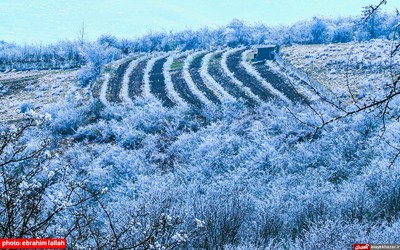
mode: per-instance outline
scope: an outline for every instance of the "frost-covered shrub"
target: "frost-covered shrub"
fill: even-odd
[[[390,222],[400,218],[400,176],[398,172],[393,172],[388,166],[387,162],[375,162],[375,168],[371,169],[366,178],[366,190],[370,192],[370,196],[373,197],[373,202],[371,212],[370,212],[373,219],[377,219],[381,218],[386,220]]]
[[[65,103],[53,104],[45,108],[46,112],[51,113],[53,119],[50,126],[51,131],[56,135],[69,135],[75,133],[77,129],[88,121],[88,116],[90,109],[87,107],[77,107],[74,103],[68,102],[63,102]]]
[[[30,91],[31,92],[35,90],[35,86],[33,85],[29,85],[25,87],[26,92],[27,91]]]
[[[310,32],[311,32],[312,39],[312,43],[319,44],[324,43],[322,42],[326,41],[327,30],[327,26],[323,20],[318,18],[314,18],[313,21]]]
[[[350,23],[341,23],[343,24],[339,24],[333,31],[332,37],[331,40],[334,43],[345,43],[350,42],[353,40],[354,32],[354,28],[352,24]]]
[[[399,241],[400,243],[400,220],[396,220],[389,223],[384,223],[380,226],[373,227],[369,236],[369,242],[376,244],[381,244],[378,242],[385,242],[385,244],[398,244]]]
[[[367,230],[367,225],[361,223],[357,223],[347,222],[339,219],[337,220],[329,220],[322,222],[312,224],[310,228],[304,232],[302,239],[298,239],[296,242],[287,244],[285,243],[282,244],[291,249],[305,249],[310,250],[314,249],[327,248],[328,245],[330,249],[346,249],[351,248],[352,245],[356,243],[371,243],[366,239],[368,238],[366,234]]]
[[[103,141],[101,132],[96,129],[96,128],[85,127],[78,129],[78,130],[74,136],[74,140],[78,142],[85,140],[90,141]]]
[[[103,120],[101,120],[96,123],[87,125],[88,126],[81,127],[77,130],[74,136],[75,141],[79,142],[82,141],[90,141],[106,143],[114,141],[116,139],[116,135],[117,131],[116,131],[109,126],[112,125],[108,122]]]
[[[119,142],[124,148],[131,149],[139,148],[142,144],[142,143],[146,136],[146,133],[142,131],[138,130],[131,130],[127,133],[125,133],[121,135]]]
[[[95,43],[93,44],[89,44],[84,47],[83,55],[86,61],[86,65],[79,71],[78,76],[78,80],[81,86],[86,86],[89,84],[93,84],[97,78],[100,74],[106,64],[110,62],[121,58],[121,53],[118,49],[104,45]]]
[[[39,90],[42,91],[47,91],[48,87],[46,84],[43,84],[39,86]]]
[[[26,102],[22,104],[21,104],[20,108],[20,112],[23,113],[25,113],[29,111],[30,109],[31,111],[33,107],[31,103]]]
[[[80,69],[78,73],[79,85],[82,87],[88,86],[89,84],[93,84],[99,75],[101,71],[101,68],[98,67],[94,64],[90,62],[89,62]]]
[[[108,35],[102,35],[98,38],[97,42],[101,45],[105,47],[117,47],[118,45],[118,41],[116,37],[112,35],[106,34]]]
[[[0,171],[0,233],[8,238],[23,237],[47,237],[51,235],[55,237],[64,237],[71,228],[63,221],[76,219],[68,216],[67,210],[78,210],[77,204],[84,205],[86,201],[92,199],[91,195],[85,192],[85,184],[77,182],[71,182],[75,176],[69,172],[67,165],[59,163],[55,153],[50,145],[49,134],[46,127],[51,118],[49,115],[39,115],[32,113],[31,116],[26,117],[16,125],[1,130],[0,145],[0,163],[2,167]]]
[[[54,44],[44,46],[42,45],[22,45],[8,44],[8,43],[1,45],[0,50],[0,71],[21,70],[29,70],[58,69],[76,68],[84,64],[84,60],[80,53],[80,46],[77,42],[65,41],[61,41]]]
[[[240,237],[239,233],[243,224],[246,219],[247,209],[245,203],[234,196],[226,197],[219,197],[213,196],[212,198],[208,197],[204,200],[199,200],[197,205],[192,209],[196,209],[197,216],[204,222],[206,235],[200,238],[197,243],[200,248],[222,248],[226,245],[237,245],[240,241]]]

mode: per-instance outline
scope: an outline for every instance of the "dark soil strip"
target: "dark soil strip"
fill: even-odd
[[[16,85],[20,85],[22,86],[24,85],[28,85],[32,82],[37,80],[42,77],[46,75],[47,74],[39,74],[37,75],[30,76],[18,77],[14,78],[5,80],[0,80],[0,84],[13,88],[15,84]]]
[[[198,108],[202,108],[202,104],[200,100],[193,94],[183,76],[183,70],[184,69],[180,68],[179,69],[172,71],[171,72],[171,79],[174,88],[181,97],[189,104],[194,106]],[[185,58],[186,60],[186,55],[175,60],[177,61],[183,65]]]
[[[3,93],[0,92],[0,96],[6,95],[17,94],[26,91],[30,91],[26,89],[26,87],[38,83],[39,79],[42,76],[38,75],[40,76],[25,77],[17,78],[8,80],[0,81],[0,85],[3,85],[3,89],[8,89],[7,92]]]
[[[193,80],[199,89],[201,91],[202,91],[209,100],[215,103],[220,103],[220,101],[216,95],[206,86],[202,80],[201,76],[199,71],[201,67],[201,62],[205,54],[202,54],[194,59],[190,65],[189,72]]]
[[[128,90],[129,94],[129,97],[133,100],[138,97],[142,97],[142,90],[143,82],[144,70],[146,67],[147,63],[150,59],[145,59],[147,60],[140,61],[136,67],[134,68],[130,77]]]
[[[182,71],[178,71],[171,73],[171,78],[174,88],[183,99],[189,104],[194,106],[198,108],[202,108],[202,104],[200,100],[192,93],[187,84],[187,83],[182,76]]]
[[[4,92],[0,92],[0,97],[3,96],[15,94],[18,94],[25,91],[32,91],[26,88],[28,86],[37,84],[40,78],[41,78],[47,75],[46,73],[40,73],[42,74],[38,74],[27,76],[17,77],[9,79],[1,80],[0,81],[0,86],[3,85],[2,90],[6,89],[8,90]]]
[[[272,94],[267,91],[255,77],[247,73],[245,69],[240,64],[241,60],[241,56],[244,50],[240,50],[228,56],[227,61],[227,65],[229,70],[234,73],[234,75],[238,80],[242,82],[244,86],[248,87],[254,94],[260,97],[260,99],[266,101],[271,100],[275,98]]]
[[[255,66],[256,69],[264,79],[268,82],[276,89],[282,93],[291,100],[295,102],[302,102],[304,99],[293,87],[285,82],[283,78],[276,73],[271,70],[265,63],[261,63]]]
[[[123,101],[119,98],[119,95],[121,88],[124,75],[130,63],[133,59],[130,59],[123,63],[119,66],[116,73],[111,78],[108,84],[107,95],[106,97],[109,102],[115,102],[119,103]]]
[[[175,104],[168,98],[165,87],[165,79],[163,75],[163,67],[164,63],[168,60],[167,59],[166,57],[156,61],[154,65],[152,70],[150,72],[150,89],[151,93],[155,95],[158,99],[162,101],[163,105],[167,107],[171,107]]]
[[[222,52],[215,55],[214,56],[211,60],[209,66],[209,74],[219,83],[220,83],[227,92],[239,100],[241,100],[246,104],[250,106],[254,106],[258,103],[251,98],[245,94],[245,92],[232,82],[230,78],[224,73],[222,68],[221,66],[221,62]]]

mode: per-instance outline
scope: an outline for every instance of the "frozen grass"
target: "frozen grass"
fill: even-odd
[[[295,45],[282,48],[281,52],[281,56],[293,64],[294,66],[307,73],[330,90],[337,96],[344,99],[350,99],[348,88],[350,88],[357,98],[361,99],[381,90],[383,86],[391,81],[391,71],[396,74],[396,65],[400,65],[400,55],[390,59],[390,52],[392,48],[392,41],[384,40],[373,40],[368,42],[356,43],[312,45]]]
[[[88,100],[88,88],[77,88],[76,83],[77,71],[67,70],[46,70],[44,71],[24,71],[18,72],[0,73],[0,102],[0,121],[11,121],[20,119],[22,116],[20,109],[21,104],[27,102],[31,103],[33,110],[37,111],[41,110],[43,106],[57,102],[68,97],[74,99],[79,95],[84,103]]]

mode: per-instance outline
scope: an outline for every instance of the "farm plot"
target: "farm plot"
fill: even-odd
[[[119,96],[122,101],[126,103],[130,103],[132,102],[132,98],[129,95],[129,91],[130,79],[132,76],[132,75],[140,62],[148,58],[146,57],[141,57],[139,58],[131,61],[128,66],[123,76],[122,83]]]
[[[211,103],[210,101],[205,95],[197,86],[195,82],[193,80],[189,71],[190,66],[194,58],[204,53],[202,52],[197,52],[186,56],[188,57],[184,60],[183,69],[182,75],[187,84],[188,87],[193,95],[195,95],[197,99],[201,101],[202,104],[206,105],[210,105]]]
[[[162,101],[163,105],[168,106],[166,107],[171,107],[175,105],[173,101],[168,97],[166,90],[165,79],[163,73],[163,66],[167,60],[166,56],[163,58],[159,59],[155,62],[153,67],[149,74],[150,86],[150,92],[157,98]]]
[[[250,51],[242,48],[211,51],[157,53],[130,57],[109,63],[95,84],[89,89],[79,88],[76,84],[77,71],[66,70],[11,72],[0,74],[0,118],[7,120],[22,116],[21,105],[37,110],[46,104],[54,102],[62,97],[66,97],[84,101],[88,99],[91,93],[92,97],[100,100],[104,105],[128,103],[139,98],[158,98],[166,107],[179,106],[190,106],[198,108],[228,101],[243,101],[244,104],[252,107],[273,99],[279,99],[279,95],[287,96],[292,102],[301,102],[301,97],[297,95],[296,91],[310,99],[298,85],[292,86],[286,83],[282,75],[287,70],[282,66],[272,63],[252,64],[245,55]],[[377,57],[375,68],[379,71],[383,63],[375,49],[360,47],[359,51],[367,50]],[[338,78],[343,70],[342,56],[336,59],[341,70],[335,74]],[[354,62],[355,66],[351,66],[359,71],[364,70],[361,64]],[[329,52],[335,52],[335,47],[330,46]],[[301,60],[309,60],[308,56],[302,56]],[[270,83],[271,89],[266,86],[265,82]],[[296,62],[297,54],[291,58]],[[282,52],[288,57],[287,49]],[[380,44],[377,48],[384,46]],[[329,76],[335,75],[331,72]]]
[[[243,85],[251,90],[251,92],[258,96],[261,100],[266,101],[273,100],[274,96],[261,86],[261,85],[257,78],[247,72],[245,68],[241,65],[242,53],[244,53],[245,49],[241,49],[243,50],[238,50],[234,52],[227,57],[227,66],[230,72],[234,73],[234,77],[238,79]]]
[[[123,62],[118,68],[114,75],[109,79],[107,93],[107,97],[106,97],[109,102],[118,102],[118,103],[122,102],[121,98],[120,97],[120,93],[124,76],[125,73],[129,65],[133,59],[134,58],[132,58]]]
[[[242,101],[246,104],[252,106],[256,105],[256,104],[255,100],[249,97],[239,86],[235,85],[229,77],[226,74],[225,75],[221,66],[222,52],[219,52],[214,55],[212,59],[210,60],[208,70],[209,68],[209,74],[218,82],[233,96],[237,99]]]
[[[391,70],[399,67],[395,66],[400,64],[400,55],[390,58],[392,47],[391,41],[385,40],[373,40],[368,42],[354,43],[311,45],[295,45],[281,48],[281,56],[292,64],[297,68],[308,74],[334,93],[338,98],[351,100],[348,91],[349,87],[357,98],[361,99],[373,93],[380,91],[384,85],[391,82]]]
[[[261,77],[271,84],[273,88],[274,88],[282,93],[293,102],[302,102],[304,98],[292,87],[288,81],[286,81],[283,75],[278,74],[278,72],[274,72],[265,62],[261,62],[259,63],[253,64],[254,67]]]
[[[167,96],[176,104],[183,107],[187,107],[187,103],[186,103],[175,89],[173,84],[171,75],[170,70],[175,58],[180,56],[180,53],[177,54],[169,56],[163,67],[163,75],[165,79],[165,88],[167,92]]]
[[[184,62],[187,57],[185,55],[174,60],[173,64],[171,66],[170,72],[171,76],[171,80],[174,88],[178,93],[185,101],[185,102],[198,108],[200,108],[202,105],[201,101],[193,94],[183,76],[183,68]]]
[[[209,63],[215,52],[210,52],[203,57],[201,65],[200,74],[204,83],[206,84],[206,86],[213,90],[213,91],[218,97],[221,102],[233,102],[237,100],[225,90],[223,86],[212,77],[209,73]]]
[[[190,62],[189,72],[192,79],[196,85],[199,90],[205,95],[207,99],[214,103],[220,103],[220,101],[216,93],[211,89],[204,83],[200,74],[200,70],[202,62],[203,57],[206,55],[206,52],[195,57],[191,63]]]
[[[41,71],[26,71],[16,72],[0,73],[0,123],[12,121],[16,121],[22,117],[24,112],[26,112],[30,109],[36,111],[42,110],[46,105],[58,102],[59,100],[67,97],[70,99],[80,103],[85,103],[88,99],[88,89],[78,87],[76,83],[77,74],[77,70],[45,70]]]
[[[137,66],[133,69],[132,73],[129,79],[129,88],[128,86],[129,97],[133,100],[139,97],[142,97],[143,79],[144,75],[144,71],[149,60],[150,60],[148,57],[147,59],[140,61]]]
[[[287,103],[296,102],[301,102],[303,97],[289,84],[285,80],[278,66],[271,69],[268,63],[262,63],[254,64],[247,59],[247,54],[252,51],[241,48],[228,50],[219,50],[208,52],[203,51],[160,54],[150,54],[136,58],[123,59],[112,63],[106,67],[102,75],[92,89],[93,96],[100,99],[103,104],[129,102],[140,97],[147,98],[157,98],[167,107],[188,105],[199,108],[205,105],[218,104],[229,102],[241,101],[246,105],[253,107],[270,100],[282,100]]]
[[[24,90],[26,88],[37,83],[40,77],[41,77],[47,74],[40,73],[38,72],[39,73],[35,73],[28,75],[20,75],[19,77],[15,78],[3,76],[0,75],[0,79],[1,89],[0,96],[4,94],[17,94]]]
[[[291,105],[291,101],[284,94],[273,87],[270,82],[266,81],[255,69],[250,61],[248,57],[249,53],[253,51],[251,50],[247,50],[242,53],[242,58],[241,65],[246,69],[247,73],[248,73],[256,78],[259,82],[268,92],[272,94],[280,100],[285,102]]]
[[[102,74],[92,87],[92,95],[95,99],[99,99],[104,105],[108,104],[108,99],[110,99],[110,97],[116,95],[118,99],[119,97],[118,98],[119,89],[116,94],[110,92],[111,89],[110,84],[111,79],[118,76],[118,74],[122,75],[121,78],[123,77],[124,72],[125,71],[120,69],[120,66],[124,63],[126,59],[120,59],[122,60],[115,61],[107,65],[104,69]],[[121,85],[120,83],[116,83],[117,85]],[[113,99],[110,100],[113,101]]]

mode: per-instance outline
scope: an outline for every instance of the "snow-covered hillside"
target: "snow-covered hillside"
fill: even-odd
[[[339,97],[344,98],[349,97],[348,85],[354,93],[359,98],[367,97],[374,93],[379,92],[383,87],[391,82],[393,74],[399,74],[400,55],[390,56],[395,42],[388,40],[373,40],[369,42],[337,44],[309,45],[295,45],[282,48],[281,56],[290,62],[297,68],[308,74],[335,93]]]

